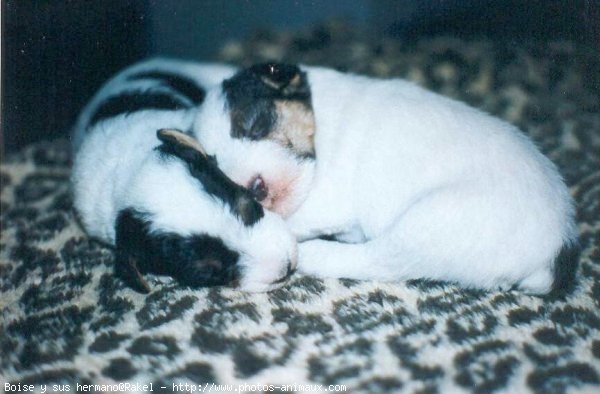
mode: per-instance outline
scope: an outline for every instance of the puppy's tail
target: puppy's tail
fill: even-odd
[[[547,294],[546,298],[553,299],[563,299],[574,291],[577,285],[576,276],[577,268],[579,263],[580,251],[580,244],[576,241],[566,241],[554,261],[554,282],[551,291]]]

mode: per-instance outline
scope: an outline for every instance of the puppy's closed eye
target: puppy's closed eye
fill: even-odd
[[[240,138],[247,138],[251,140],[258,140],[263,138],[270,134],[276,122],[276,112],[272,110],[273,104],[267,100],[262,99],[260,100],[255,100],[247,105],[241,105],[235,108],[231,111],[232,127],[231,132],[233,137]]]

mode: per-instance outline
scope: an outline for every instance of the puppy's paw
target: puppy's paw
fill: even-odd
[[[251,237],[245,240],[244,248],[245,252],[241,257],[239,264],[241,273],[240,284],[240,289],[247,291],[256,292],[270,291],[284,285],[296,270],[298,253],[296,239],[289,231],[284,221],[279,216],[267,211],[265,215],[250,231]]]
[[[375,264],[377,264],[370,256],[365,244],[347,244],[334,241],[321,240],[320,239],[303,242],[299,244],[299,255],[298,270],[302,273],[315,276],[330,278],[339,278],[362,279],[373,278],[372,272]]]
[[[262,263],[250,258],[244,259],[243,257],[240,261],[240,267],[245,267],[249,269],[242,269],[239,284],[239,289],[248,292],[266,292],[274,290],[281,287],[286,284],[288,280],[295,272],[294,264],[292,260],[287,260],[283,270],[272,271],[267,268],[261,267]]]
[[[535,295],[542,295],[546,294],[551,290],[554,279],[554,275],[552,273],[549,269],[541,269],[531,274],[526,278],[520,282],[519,287],[521,290],[528,294]]]
[[[319,276],[324,276],[326,267],[329,263],[326,258],[327,254],[327,246],[330,242],[322,240],[313,240],[309,241],[303,242],[298,245],[298,271],[306,275]]]

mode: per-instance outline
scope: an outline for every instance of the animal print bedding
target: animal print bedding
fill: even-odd
[[[67,140],[37,143],[4,160],[1,167],[0,312],[0,380],[5,391],[30,383],[39,391],[42,384],[82,391],[83,385],[98,384],[98,391],[118,382],[151,386],[152,390],[169,392],[177,388],[231,384],[227,391],[252,389],[251,384],[270,384],[279,391],[342,390],[349,392],[533,392],[540,393],[600,391],[600,136],[600,62],[594,53],[569,42],[511,44],[429,37],[409,43],[390,39],[372,40],[346,26],[333,24],[308,33],[274,35],[262,34],[243,43],[231,42],[223,48],[219,60],[244,65],[273,58],[336,67],[372,75],[403,77],[509,120],[530,134],[543,151],[558,164],[577,202],[582,251],[577,276],[577,289],[565,299],[553,300],[524,295],[516,291],[494,292],[461,289],[451,284],[420,281],[401,283],[319,279],[296,275],[287,286],[267,294],[247,294],[227,288],[189,289],[165,277],[149,276],[153,292],[146,296],[133,291],[112,275],[113,250],[85,235],[73,213],[69,184],[71,155]],[[142,392],[144,386],[126,386]]]

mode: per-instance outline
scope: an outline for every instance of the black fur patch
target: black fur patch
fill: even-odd
[[[164,143],[157,148],[161,153],[179,158],[187,164],[190,174],[195,178],[199,180],[206,192],[224,202],[230,209],[232,213],[242,220],[246,226],[252,226],[264,216],[264,211],[261,205],[255,201],[249,191],[231,180],[218,168],[214,160],[204,155],[195,149],[170,139],[159,131],[156,136]]]
[[[121,114],[128,114],[143,110],[179,110],[188,108],[189,105],[173,93],[147,90],[148,91],[136,90],[123,92],[108,98],[97,108],[90,121],[89,125],[91,126],[102,120],[114,117]]]
[[[226,80],[222,84],[222,89],[225,94],[231,118],[231,135],[236,138],[247,138],[253,140],[259,140],[269,135],[277,121],[277,114],[275,106],[275,100],[287,100],[304,103],[308,109],[312,108],[310,91],[306,75],[295,65],[272,63],[256,64],[240,71],[231,78]]]
[[[192,80],[182,75],[179,75],[158,70],[149,70],[141,72],[129,76],[128,80],[150,79],[154,79],[160,81],[164,85],[170,88],[186,97],[196,105],[200,105],[204,100],[206,93],[204,89]]]
[[[551,298],[563,298],[574,290],[576,283],[576,273],[580,251],[579,245],[575,244],[576,245],[564,245],[554,262],[554,276],[555,278],[551,292],[547,296]]]
[[[116,272],[120,276],[136,290],[144,292],[149,291],[149,287],[142,277],[142,273],[153,273],[173,276],[181,283],[191,286],[213,286],[230,284],[239,277],[239,271],[237,263],[239,257],[238,253],[227,248],[221,239],[202,234],[197,234],[185,237],[174,233],[151,233],[149,227],[150,223],[148,215],[132,209],[125,209],[119,213],[116,225]]]

